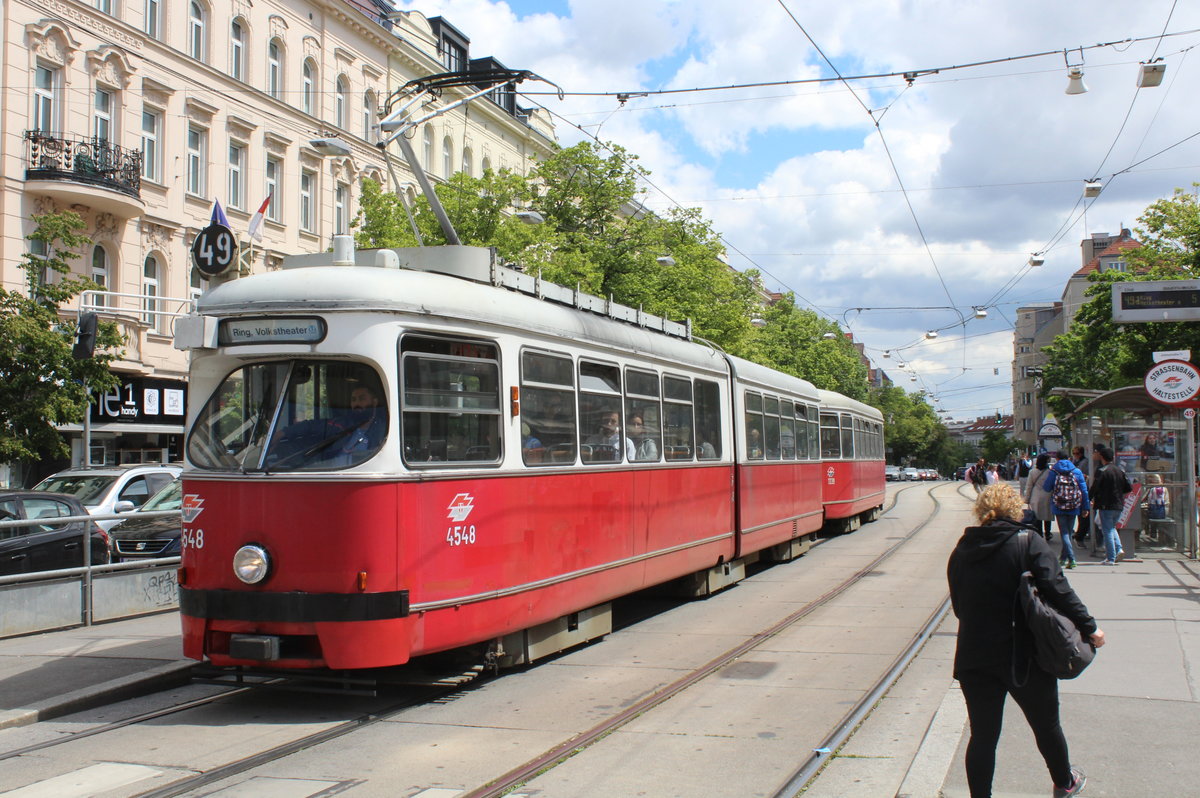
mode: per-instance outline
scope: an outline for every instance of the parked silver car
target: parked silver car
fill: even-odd
[[[128,512],[140,507],[152,496],[181,475],[182,467],[176,464],[136,464],[131,465],[68,469],[47,477],[35,486],[33,490],[59,492],[76,496],[91,515],[105,515]],[[118,523],[120,519],[97,521],[105,532]]]

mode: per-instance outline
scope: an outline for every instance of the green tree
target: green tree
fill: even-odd
[[[980,447],[982,456],[990,463],[1001,463],[1007,460],[1009,455],[1021,448],[1021,443],[1007,436],[999,430],[990,430],[984,434]]]
[[[1111,310],[1112,284],[1126,281],[1185,279],[1200,277],[1200,205],[1195,194],[1177,190],[1171,198],[1161,199],[1150,205],[1138,219],[1140,226],[1135,230],[1141,246],[1124,254],[1127,272],[1111,271],[1092,273],[1086,294],[1090,299],[1080,309],[1069,328],[1046,349],[1048,359],[1043,371],[1043,387],[1047,391],[1055,386],[1110,390],[1140,382],[1153,361],[1152,352],[1166,349],[1189,349],[1200,352],[1200,325],[1186,322],[1158,322],[1118,325],[1113,323]],[[1059,415],[1072,410],[1071,400],[1047,395],[1047,403]]]
[[[78,250],[91,242],[81,231],[85,226],[79,215],[69,211],[34,216],[35,230],[26,238],[35,244],[24,256],[21,266],[27,277],[28,292],[0,289],[0,462],[64,457],[69,451],[56,425],[81,422],[88,407],[87,385],[94,390],[106,390],[117,384],[107,365],[120,354],[112,350],[123,343],[114,324],[102,323],[97,330],[97,354],[92,359],[76,360],[71,356],[76,321],[60,319],[59,308],[84,290],[98,287],[91,280],[70,276],[70,260],[79,257]]]
[[[937,418],[934,409],[926,402],[923,392],[909,394],[899,387],[889,386],[881,388],[872,388],[867,401],[882,412],[884,418],[885,432],[885,445],[888,451],[888,461],[896,465],[911,462],[927,465],[937,464],[948,437],[945,428]]]
[[[763,326],[757,330],[747,358],[809,381],[819,388],[838,392],[861,401],[868,400],[866,367],[854,347],[833,322],[823,319],[814,312],[796,307],[793,295],[789,293],[761,312]]]

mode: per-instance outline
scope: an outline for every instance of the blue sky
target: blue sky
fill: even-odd
[[[569,3],[544,0],[404,0],[398,8],[445,16],[471,38],[472,56],[493,55],[512,68],[532,69],[571,92],[635,92],[821,77],[831,71],[808,38],[846,75],[940,69],[907,85],[900,77],[833,83],[635,97],[622,106],[613,98],[571,95],[564,101],[541,95],[526,97],[558,114],[557,131],[564,145],[594,133],[629,149],[654,175],[643,201],[650,207],[699,206],[728,241],[734,267],[760,269],[772,290],[792,290],[847,327],[901,386],[935,393],[948,417],[969,418],[1011,409],[1012,317],[1020,303],[1058,300],[1067,277],[1081,266],[1079,242],[1088,235],[1133,227],[1146,205],[1200,179],[1200,136],[1195,107],[1200,81],[1200,8],[1173,0],[1011,1],[1000,4],[863,0],[845,4],[771,0],[578,0]],[[988,303],[988,318],[942,332],[936,342],[906,349],[904,372],[881,355]],[[1138,63],[1158,57],[1167,65],[1167,78],[1159,88],[1137,90]],[[1084,179],[1104,176],[1106,191],[1082,215],[1075,211]],[[1089,92],[1065,95],[1067,64],[1082,64]],[[1046,264],[1035,272],[1025,266],[1031,252],[1044,252]],[[991,58],[999,63],[962,69],[948,68]],[[1141,37],[1149,40],[1106,47],[1092,45]],[[853,310],[902,306],[907,311]]]

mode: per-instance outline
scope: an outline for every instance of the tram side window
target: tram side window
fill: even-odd
[[[700,460],[718,459],[721,455],[721,430],[720,389],[716,383],[704,380],[695,380],[693,384],[697,437],[697,455]]]
[[[746,417],[745,423],[746,431],[746,446],[747,458],[753,460],[764,460],[763,440],[762,395],[747,391],[745,395]]]
[[[779,400],[774,397],[764,396],[764,433],[766,456],[767,460],[778,460],[780,456],[780,435]]]
[[[816,406],[809,405],[808,408],[808,420],[809,434],[808,438],[809,446],[809,460],[815,460],[821,459],[820,450],[820,427],[818,419],[818,410]]]
[[[848,414],[841,414],[840,418],[841,456],[842,459],[853,459],[855,455],[853,427],[852,428],[853,420]]]
[[[619,367],[582,361],[579,365],[579,389],[578,402],[581,431],[586,431],[580,446],[581,458],[583,463],[614,463],[633,456],[633,443],[626,436],[621,417],[622,404],[620,374]]]
[[[808,440],[807,406],[797,403],[794,410],[794,420],[796,435],[796,459],[805,460],[809,459]]]
[[[662,451],[662,413],[659,398],[659,388],[658,377],[655,373],[626,369],[626,397],[625,402],[627,433],[634,446],[634,460],[638,462],[658,462]]]
[[[692,385],[690,380],[677,377],[663,376],[663,386],[665,419],[664,430],[664,458],[669,461],[692,460],[695,449],[695,439]]]
[[[820,439],[822,460],[841,459],[840,434],[837,415],[832,413],[820,413]]]
[[[780,454],[782,460],[794,460],[796,456],[796,441],[794,412],[792,402],[788,400],[780,400]]]
[[[574,368],[571,358],[530,351],[522,353],[521,368],[521,441],[523,462],[527,465],[573,465],[576,459],[577,436],[575,411]]]
[[[501,421],[498,351],[495,344],[418,336],[407,336],[401,341],[403,437],[405,462],[414,467],[442,466],[453,463],[477,465],[481,462],[499,463],[501,453],[500,425]]]

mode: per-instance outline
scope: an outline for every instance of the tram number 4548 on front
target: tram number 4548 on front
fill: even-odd
[[[473,525],[459,525],[448,527],[446,539],[447,543],[452,546],[468,545],[476,543],[476,527]]]

